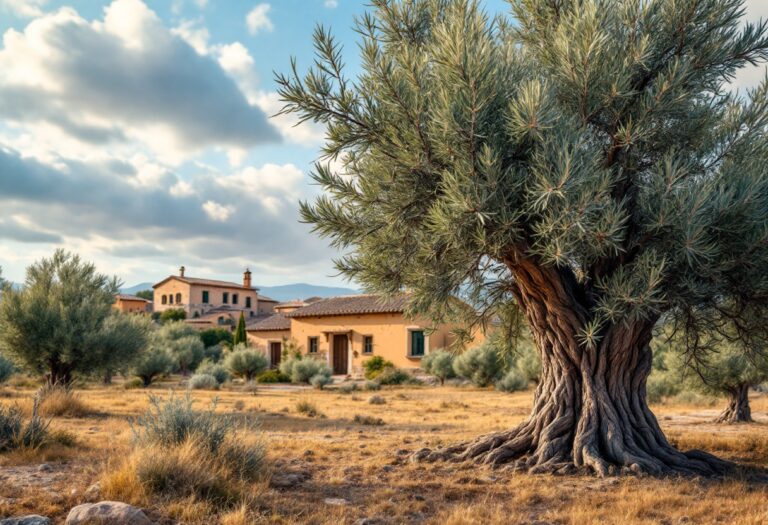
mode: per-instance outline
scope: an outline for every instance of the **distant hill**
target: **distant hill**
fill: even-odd
[[[277,286],[256,286],[261,294],[279,301],[285,301],[295,299],[305,299],[311,297],[329,297],[341,295],[353,295],[360,292],[351,288],[322,286],[303,283],[296,283]],[[121,289],[121,293],[133,295],[142,290],[151,290],[153,283],[145,282],[129,287]]]

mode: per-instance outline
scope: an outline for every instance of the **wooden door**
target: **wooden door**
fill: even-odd
[[[346,375],[348,372],[348,339],[346,335],[333,335],[333,357],[332,355],[333,373],[336,375]]]
[[[270,363],[272,368],[277,368],[281,361],[282,350],[281,347],[281,342],[270,342]]]

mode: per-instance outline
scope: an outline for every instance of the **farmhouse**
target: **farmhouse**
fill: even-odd
[[[154,310],[159,313],[169,309],[183,309],[186,313],[188,322],[201,328],[219,325],[231,325],[235,323],[242,312],[248,319],[271,314],[278,302],[265,296],[259,295],[258,290],[252,286],[250,269],[244,272],[242,283],[198,278],[186,276],[184,265],[179,269],[179,275],[172,275],[154,285]]]
[[[432,350],[449,346],[454,341],[450,326],[444,325],[433,328],[427,320],[409,320],[404,315],[407,296],[403,295],[389,300],[384,300],[376,295],[352,295],[318,300],[309,304],[301,302],[283,303],[276,306],[276,314],[250,324],[247,328],[249,341],[256,346],[264,349],[273,367],[279,364],[285,339],[292,339],[297,342],[303,354],[326,360],[336,375],[361,375],[364,361],[374,356],[379,356],[391,362],[398,368],[414,369],[419,367],[421,358]]]
[[[123,313],[144,313],[152,311],[152,301],[134,295],[124,294],[117,294],[115,297],[115,301],[113,304],[113,308]]]

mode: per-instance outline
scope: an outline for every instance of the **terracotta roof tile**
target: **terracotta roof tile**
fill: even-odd
[[[381,313],[400,313],[404,311],[409,297],[403,294],[384,301],[380,295],[356,295],[332,297],[315,302],[284,315],[289,318],[362,314]]]
[[[289,330],[291,329],[290,321],[282,314],[274,314],[261,320],[247,326],[247,331],[266,331]]]
[[[257,288],[250,287],[246,287],[239,283],[230,282],[218,280],[196,278],[190,277],[184,277],[172,275],[152,286],[155,288],[171,279],[175,279],[185,283],[198,285],[228,288],[235,288],[245,290],[257,290]]]
[[[136,301],[151,302],[153,302],[144,298],[133,295],[127,294],[118,294],[117,293],[116,298],[121,300]]]

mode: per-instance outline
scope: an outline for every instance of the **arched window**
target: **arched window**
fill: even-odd
[[[161,303],[164,305],[167,304],[168,300],[167,296],[166,295],[162,295]]]
[[[177,304],[181,304],[182,300],[182,296],[181,293],[177,293],[176,296],[176,302]]]
[[[169,297],[169,304],[174,304],[173,295],[174,294],[170,294]]]

